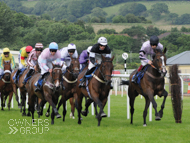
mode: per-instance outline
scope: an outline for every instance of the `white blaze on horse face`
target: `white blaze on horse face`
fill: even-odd
[[[162,65],[163,73],[167,72],[166,71],[166,67],[164,61],[164,56],[159,57],[162,59]]]
[[[58,87],[59,87],[59,82],[58,81],[60,80],[56,80],[55,86]],[[57,71],[58,76],[59,75],[59,71]]]

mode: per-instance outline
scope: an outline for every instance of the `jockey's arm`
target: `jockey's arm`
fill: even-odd
[[[95,53],[94,52],[90,52],[90,62],[93,64],[95,64]]]
[[[1,55],[0,60],[0,68],[3,69],[4,69],[3,64],[3,59]]]
[[[26,59],[28,57],[28,55],[25,50],[22,50],[21,53],[21,59],[20,57],[21,64],[25,66],[26,68],[27,65],[25,61],[25,57]]]
[[[31,53],[28,58],[27,61],[27,65],[32,66],[30,67],[34,67],[34,66],[31,62],[33,54],[34,53]]]
[[[12,67],[10,68],[14,69],[15,67],[15,63],[14,56],[11,55],[11,59]]]

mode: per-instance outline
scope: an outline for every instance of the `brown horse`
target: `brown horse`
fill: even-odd
[[[73,101],[75,96],[76,99],[76,87],[77,79],[79,72],[80,68],[80,64],[78,58],[72,58],[71,56],[71,61],[70,65],[66,70],[65,74],[63,76],[63,84],[65,88],[65,90],[61,90],[60,94],[62,95],[61,100],[60,99],[58,106],[58,110],[60,107],[62,103],[63,105],[63,121],[65,121],[66,109],[66,102],[69,98],[70,99],[71,109],[72,116],[70,113],[70,116],[74,117],[74,112],[75,108],[74,101]]]
[[[133,76],[136,72],[136,69],[135,71],[131,73],[129,81],[122,81],[121,85],[129,85],[128,91],[128,95],[130,99],[130,106],[131,120],[131,124],[133,124],[134,104],[135,99],[138,95],[139,94],[143,95],[146,101],[145,108],[143,114],[144,123],[143,127],[144,126],[148,125],[146,123],[147,110],[151,101],[155,110],[155,120],[160,121],[163,115],[163,111],[165,103],[166,98],[168,94],[166,90],[164,88],[164,76],[166,73],[167,72],[166,69],[165,64],[166,66],[166,59],[165,54],[167,49],[165,48],[163,52],[160,50],[154,50],[155,54],[155,57],[154,57],[152,66],[149,66],[145,72],[144,76],[143,77],[140,82],[140,86],[137,84],[131,82]],[[154,99],[154,96],[157,95],[160,97],[164,96],[163,102],[161,106],[161,109],[158,114],[157,109],[157,104]]]
[[[60,88],[60,82],[62,77],[62,72],[61,70],[62,66],[56,65],[55,66],[52,62],[53,67],[53,71],[51,73],[47,73],[44,78],[44,81],[42,87],[42,91],[39,91],[35,92],[35,83],[38,81],[40,74],[41,73],[33,75],[31,79],[30,79],[28,84],[26,84],[26,88],[28,92],[29,98],[29,110],[32,114],[32,118],[34,122],[34,106],[36,98],[36,96],[44,101],[49,103],[52,107],[52,111],[51,118],[52,119],[51,124],[54,124],[54,116],[56,116],[56,118],[61,118],[61,116],[58,112],[56,107],[57,101],[58,103],[59,94],[57,94]]]
[[[108,97],[111,85],[111,81],[113,66],[112,62],[114,57],[110,58],[102,56],[102,61],[100,65],[97,66],[97,70],[91,75],[93,76],[89,83],[88,82],[89,95],[88,93],[86,89],[87,88],[79,88],[78,86],[80,82],[80,80],[83,76],[85,72],[85,70],[79,74],[77,84],[77,100],[76,104],[78,112],[78,124],[81,124],[81,119],[82,101],[84,96],[91,98],[91,100],[87,100],[85,111],[87,112],[88,107],[93,101],[99,106],[100,110],[96,117],[97,117],[98,121],[98,126],[100,126],[100,122],[102,118],[107,116],[104,112],[103,110],[107,101],[107,97]]]
[[[4,61],[3,60],[4,70],[4,74],[1,80],[0,81],[0,85],[1,101],[1,108],[2,106],[1,110],[5,110],[2,108],[5,107],[5,103],[8,95],[9,95],[9,100],[8,107],[10,111],[10,103],[12,99],[13,93],[13,89],[10,81],[11,73],[11,61],[6,62]],[[18,103],[18,107],[20,107],[20,105],[19,100],[17,94],[16,96],[16,100]]]

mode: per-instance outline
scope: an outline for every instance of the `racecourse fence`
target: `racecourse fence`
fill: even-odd
[[[111,75],[113,76],[112,78],[113,90],[110,90],[110,92],[108,98],[107,105],[108,103],[108,112],[107,114],[109,118],[111,113],[110,105],[111,107],[110,100],[111,96],[110,95],[114,96],[112,95],[118,96],[116,95],[121,95],[121,98],[123,98],[123,96],[126,92],[126,95],[128,95],[128,86],[126,85],[120,86],[120,84],[121,80],[125,80],[129,79],[130,74],[129,73],[127,74],[115,74]],[[182,98],[183,100],[184,88],[184,76],[185,78],[190,77],[190,73],[179,73],[179,74],[181,81],[181,86]],[[125,108],[127,108],[126,113],[127,111],[127,119],[131,118],[130,117],[129,104],[129,98],[130,97],[126,96],[127,100],[126,98],[127,107]],[[152,121],[152,103],[150,103],[149,110],[149,121]],[[27,93],[26,100],[26,108],[28,108],[28,95]],[[165,81],[169,83],[169,88],[170,86],[168,73],[166,76],[166,80],[168,80],[169,81]],[[92,115],[94,115],[94,106],[91,106]],[[14,100],[12,100],[11,103],[11,108],[14,108],[14,103],[13,105]],[[18,89],[19,103],[20,101],[20,90]],[[44,108],[46,108],[46,105],[44,105]],[[5,108],[7,103],[6,101]],[[141,98],[142,100],[142,96],[141,94]],[[156,94],[156,98],[157,100],[157,96]],[[1,108],[1,104],[0,105]],[[1,103],[1,100],[0,102]]]

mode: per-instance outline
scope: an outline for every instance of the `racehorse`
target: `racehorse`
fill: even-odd
[[[60,94],[62,95],[61,100],[60,99],[58,106],[58,110],[60,107],[62,103],[63,105],[63,121],[65,121],[66,109],[66,102],[69,98],[70,100],[71,108],[71,112],[70,117],[73,117],[74,119],[74,114],[75,106],[73,101],[75,96],[76,99],[76,87],[77,79],[79,72],[80,68],[80,64],[78,58],[72,58],[71,56],[71,62],[69,67],[67,67],[66,71],[63,76],[63,84],[65,88],[65,90],[61,90]]]
[[[102,59],[101,64],[97,66],[96,65],[96,70],[95,72],[91,74],[93,76],[88,83],[87,87],[89,88],[85,89],[87,88],[79,88],[78,86],[80,82],[80,80],[83,76],[85,72],[85,70],[84,70],[79,74],[76,88],[77,92],[77,99],[76,104],[78,112],[78,124],[81,124],[81,119],[82,101],[84,96],[85,96],[90,98],[85,105],[85,110],[87,113],[89,105],[94,101],[98,106],[99,106],[100,110],[96,117],[98,121],[98,126],[100,126],[100,122],[102,118],[107,116],[104,112],[103,110],[107,101],[107,97],[108,97],[111,85],[111,81],[113,66],[112,62],[114,57],[114,56],[111,58],[105,57],[101,55]],[[89,91],[89,92],[87,91],[88,89]]]
[[[24,111],[26,111],[25,107],[27,90],[26,91],[25,84],[23,82],[25,78],[26,75],[30,69],[28,66],[27,68],[23,69],[23,72],[19,74],[19,79],[17,83],[15,85],[13,78],[13,77],[17,71],[18,69],[13,72],[11,76],[12,78],[11,77],[13,88],[13,90],[16,96],[18,96],[17,93],[17,88],[21,89],[20,90],[21,98],[22,99],[21,106],[22,104],[20,112],[22,112],[22,106],[24,107],[23,110],[23,111],[22,115],[25,116],[26,116],[26,112]],[[41,70],[40,69],[38,65],[37,63],[35,70],[34,69],[35,73],[37,73]],[[29,116],[29,113],[28,114]]]
[[[10,103],[12,99],[13,93],[13,89],[10,81],[11,73],[11,61],[6,62],[4,61],[3,60],[4,70],[4,74],[1,80],[0,81],[0,85],[1,101],[1,108],[2,106],[1,110],[5,110],[2,108],[5,107],[5,103],[8,95],[9,95],[9,100],[8,107],[10,111]],[[17,94],[16,96],[16,101],[18,102],[18,106],[20,109],[20,105],[19,100]]]
[[[129,85],[128,91],[128,95],[130,99],[130,106],[131,120],[131,124],[133,124],[134,104],[135,99],[138,95],[139,94],[143,95],[146,101],[145,108],[143,114],[144,123],[143,126],[147,126],[146,122],[147,110],[151,101],[155,110],[155,120],[160,121],[163,115],[163,111],[167,95],[168,95],[167,91],[164,88],[164,77],[167,72],[166,69],[166,58],[165,54],[167,50],[166,47],[163,52],[161,50],[157,49],[154,50],[155,54],[155,55],[152,62],[154,63],[150,66],[149,65],[147,69],[145,72],[143,77],[140,82],[140,85],[136,84],[131,82],[133,76],[136,72],[138,70],[136,70],[131,73],[129,81],[122,81],[121,85]],[[164,96],[164,98],[161,107],[161,109],[158,113],[157,110],[157,104],[153,97],[156,95],[157,95],[160,97]]]
[[[61,118],[61,116],[58,112],[56,107],[57,101],[58,103],[59,93],[58,95],[55,93],[58,93],[60,86],[60,84],[62,73],[61,69],[62,67],[63,66],[55,65],[52,62],[53,68],[53,70],[50,74],[49,72],[45,75],[43,84],[42,85],[42,91],[39,91],[35,92],[35,83],[38,81],[40,74],[41,73],[33,75],[31,79],[30,79],[28,84],[26,84],[26,88],[28,92],[29,98],[29,110],[32,114],[32,118],[34,122],[34,108],[35,98],[36,96],[41,99],[43,100],[41,101],[47,102],[52,106],[51,123],[52,124],[54,124],[54,116],[56,116],[56,118]]]

